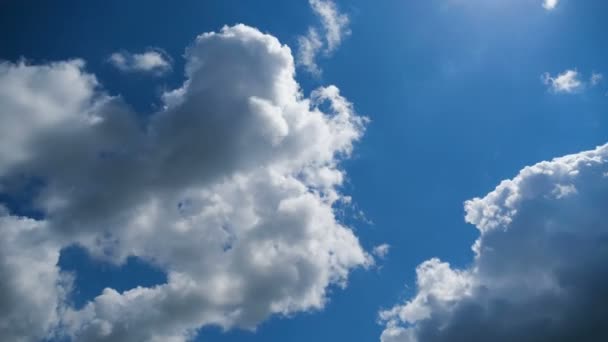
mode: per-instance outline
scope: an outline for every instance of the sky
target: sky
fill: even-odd
[[[419,342],[442,341],[579,341],[608,339],[603,303],[608,297],[608,231],[604,208],[608,198],[608,48],[604,42],[608,2],[597,0],[487,0],[371,1],[357,0],[93,1],[62,0],[45,2],[7,0],[0,12],[0,301],[0,340],[25,342],[112,341],[343,341]]]

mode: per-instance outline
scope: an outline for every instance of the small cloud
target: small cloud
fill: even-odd
[[[544,0],[543,5],[543,7],[547,10],[552,10],[556,8],[559,3],[559,0]]]
[[[603,74],[594,72],[591,76],[590,78],[590,82],[591,86],[595,86],[599,84],[603,79]]]
[[[391,246],[388,244],[385,243],[374,247],[372,251],[372,254],[377,257],[383,259],[387,256],[390,250]]]
[[[122,51],[111,54],[108,60],[114,67],[124,72],[133,72],[152,73],[157,75],[161,75],[171,70],[171,59],[165,52],[159,49],[150,49],[142,53],[133,53]]]
[[[549,86],[550,90],[556,93],[574,93],[578,91],[582,88],[584,84],[580,79],[580,74],[575,70],[567,70],[562,73],[554,77],[547,72],[542,75],[541,78],[544,84]]]
[[[298,37],[298,43],[299,47],[297,57],[297,63],[313,74],[320,75],[321,71],[316,62],[317,55],[322,52],[327,56],[331,55],[340,45],[344,37],[350,34],[349,23],[349,18],[346,14],[340,13],[335,3],[331,0],[309,0],[310,5],[315,14],[321,21],[321,28],[309,27],[307,35]],[[323,34],[318,34],[320,30]]]

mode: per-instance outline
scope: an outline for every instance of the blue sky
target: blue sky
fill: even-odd
[[[339,219],[352,229],[366,252],[385,242],[391,246],[386,258],[376,257],[376,266],[350,268],[347,288],[329,284],[328,300],[322,309],[296,310],[286,315],[272,314],[260,322],[255,332],[236,328],[226,331],[214,326],[203,326],[194,341],[377,341],[387,325],[378,320],[378,311],[392,307],[416,295],[416,267],[424,261],[436,257],[451,264],[453,268],[466,269],[475,263],[471,245],[481,235],[473,224],[465,222],[464,201],[490,193],[502,180],[514,178],[525,166],[590,149],[607,142],[608,80],[591,81],[592,75],[608,74],[608,48],[604,41],[608,3],[597,0],[584,1],[562,0],[552,9],[545,9],[541,0],[498,0],[366,1],[336,1],[337,9],[349,18],[348,29],[338,47],[330,53],[319,52],[316,59],[323,73],[315,76],[299,65],[295,77],[306,97],[318,86],[336,85],[358,113],[371,119],[350,157],[340,163],[346,179],[338,188],[353,200]],[[77,58],[86,61],[85,71],[96,76],[103,93],[121,97],[142,119],[162,109],[162,93],[181,87],[186,77],[184,51],[200,33],[218,31],[225,25],[243,23],[277,38],[297,55],[299,40],[312,27],[322,30],[322,25],[307,1],[179,1],[108,1],[93,3],[65,0],[52,2],[6,1],[0,14],[0,59],[17,64],[23,57],[31,66]],[[80,308],[108,287],[121,291],[164,283],[168,280],[160,265],[133,257],[118,266],[90,255],[83,247],[70,247],[62,251],[58,266],[75,274],[74,291],[69,298]],[[171,66],[160,74],[122,71],[107,60],[115,52],[136,53],[158,50]],[[36,192],[10,191],[5,183],[12,181],[0,172],[0,202],[15,215],[32,215],[31,202]],[[559,76],[571,69],[582,84],[571,91],[560,88]]]

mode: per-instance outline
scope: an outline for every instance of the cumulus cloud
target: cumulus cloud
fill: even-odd
[[[0,117],[0,134],[3,142],[0,146],[0,173],[11,165],[23,162],[33,157],[29,147],[39,135],[56,127],[60,127],[62,123],[71,120],[81,124],[92,117],[81,114],[87,112],[95,100],[95,90],[98,84],[94,76],[80,73],[85,63],[80,60],[68,61],[39,66],[28,66],[22,62],[15,64],[0,61],[0,102],[1,106]]]
[[[132,53],[124,51],[112,53],[108,59],[108,60],[113,66],[122,71],[127,72],[136,72],[153,73],[159,75],[163,74],[171,70],[171,59],[162,49],[151,49],[142,53]]]
[[[310,5],[314,12],[321,22],[321,28],[309,27],[307,35],[298,37],[299,48],[297,58],[297,63],[310,72],[318,75],[321,71],[316,62],[318,54],[322,51],[326,56],[332,54],[340,45],[344,37],[350,34],[349,26],[349,19],[347,15],[340,12],[334,1],[330,0],[309,0]]]
[[[0,340],[5,341],[36,341],[45,336],[52,336],[60,316],[66,307],[64,299],[66,294],[70,289],[71,280],[69,275],[61,273],[56,265],[59,254],[59,247],[52,239],[47,236],[48,230],[45,223],[26,218],[9,215],[7,208],[0,206],[0,271],[3,278],[0,282]]]
[[[514,179],[501,182],[494,190],[483,198],[475,198],[465,203],[466,221],[475,225],[480,232],[480,236],[473,246],[476,256],[471,267],[459,270],[437,259],[431,259],[417,268],[417,294],[407,302],[381,312],[380,317],[386,326],[381,338],[383,342],[471,341],[596,341],[608,339],[608,331],[604,323],[608,311],[603,304],[608,297],[608,277],[605,266],[608,261],[608,229],[605,218],[605,206],[608,201],[608,144],[596,149],[543,162],[523,169]]]
[[[4,135],[0,151],[0,189],[7,194],[21,193],[28,180],[40,180],[40,188],[31,199],[32,205],[45,214],[40,219],[23,218],[3,207],[0,213],[0,290],[0,340],[37,341],[53,335],[70,337],[76,341],[186,341],[205,325],[252,328],[271,315],[283,315],[324,308],[329,286],[345,286],[350,269],[372,265],[371,256],[363,250],[353,232],[336,218],[333,205],[344,197],[339,189],[345,176],[339,162],[350,155],[354,143],[362,136],[366,122],[334,86],[320,88],[305,97],[294,78],[295,68],[290,49],[273,37],[243,24],[200,35],[186,51],[186,80],[181,87],[163,94],[164,108],[142,119],[122,99],[105,94],[80,60],[40,65],[0,63],[0,134]],[[120,264],[133,255],[164,269],[168,282],[154,287],[140,287],[121,293],[109,287],[79,310],[67,304],[71,278],[56,267],[61,249],[77,243],[99,260]]]
[[[543,7],[547,10],[552,10],[556,8],[559,3],[559,0],[544,0],[543,5]]]
[[[581,90],[584,86],[584,82],[581,81],[579,72],[575,70],[567,70],[555,76],[552,76],[548,73],[544,73],[541,77],[544,84],[548,86],[551,91],[557,93],[574,93]]]

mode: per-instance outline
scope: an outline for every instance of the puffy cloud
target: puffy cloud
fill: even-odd
[[[544,0],[543,5],[543,7],[547,10],[552,10],[556,8],[559,3],[559,0]]]
[[[330,0],[309,0],[310,5],[314,12],[321,21],[322,32],[323,38],[319,33],[319,29],[310,26],[307,35],[298,37],[299,46],[297,63],[302,66],[311,73],[319,75],[321,71],[316,62],[316,58],[321,51],[326,55],[331,55],[340,45],[344,37],[350,34],[349,26],[349,19],[346,14],[340,13],[334,1]]]
[[[91,75],[84,75],[80,72],[85,63],[79,59],[65,62],[53,63],[48,65],[36,66],[27,65],[23,62],[16,64],[5,62],[0,62],[0,103],[3,107],[0,111],[0,135],[2,139],[0,146],[0,173],[12,164],[31,159],[34,152],[29,149],[39,135],[54,129],[60,129],[66,121],[72,122],[76,125],[80,125],[91,118],[87,115],[87,110],[91,107],[97,85],[95,77]]]
[[[171,59],[165,52],[159,49],[151,49],[142,53],[131,53],[124,51],[114,53],[109,56],[108,61],[119,70],[127,72],[148,72],[160,75],[171,70]]]
[[[59,254],[59,247],[48,235],[48,230],[45,222],[9,215],[7,209],[0,205],[0,270],[2,277],[0,284],[0,341],[39,341],[45,337],[52,336],[55,328],[59,322],[61,314],[66,308],[64,301],[66,293],[70,288],[70,276],[61,273],[56,265]]]
[[[583,88],[584,84],[580,79],[580,74],[575,70],[567,70],[560,74],[559,74],[554,77],[548,73],[544,73],[541,77],[544,84],[549,86],[549,88],[552,92],[559,93],[575,93]]]
[[[608,334],[604,321],[608,312],[603,304],[608,297],[608,277],[604,267],[608,259],[608,228],[605,222],[605,205],[608,201],[608,144],[596,149],[543,162],[525,168],[513,179],[504,181],[493,191],[483,198],[476,198],[465,203],[466,221],[477,226],[481,235],[473,246],[476,256],[472,265],[460,271],[436,259],[425,262],[417,270],[418,293],[406,303],[380,313],[380,318],[387,324],[380,340],[387,342],[472,341],[592,341],[607,340]]]
[[[243,24],[200,35],[186,51],[186,80],[181,87],[163,94],[164,108],[142,119],[120,98],[109,97],[98,89],[94,76],[87,74],[81,60],[40,66],[4,63],[0,79],[0,130],[11,125],[16,133],[0,149],[0,190],[19,194],[24,179],[39,179],[42,185],[31,203],[45,214],[40,221],[16,218],[5,210],[1,217],[12,228],[0,230],[0,244],[11,244],[12,248],[0,250],[0,265],[18,265],[36,259],[40,266],[13,267],[0,282],[7,296],[1,304],[10,319],[0,318],[0,336],[11,336],[10,340],[36,341],[53,333],[69,335],[75,340],[98,341],[185,341],[203,325],[252,328],[271,315],[322,309],[330,286],[345,286],[350,269],[368,266],[373,262],[351,230],[336,219],[333,206],[344,197],[338,190],[345,176],[339,165],[341,160],[348,157],[364,130],[366,118],[356,115],[351,105],[334,86],[317,89],[305,98],[294,78],[295,68],[290,49],[273,37]],[[121,293],[109,288],[79,310],[63,303],[70,283],[56,266],[61,248],[74,244],[83,246],[97,259],[120,264],[132,255],[155,264],[167,273],[168,283],[148,288],[140,287]],[[40,296],[19,300],[30,290]],[[18,319],[28,323],[33,327],[17,327]]]

